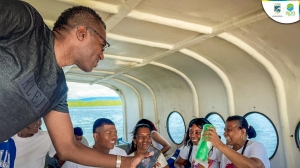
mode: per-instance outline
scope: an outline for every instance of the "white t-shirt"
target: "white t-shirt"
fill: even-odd
[[[162,168],[166,166],[167,164],[168,166],[168,164],[163,154],[161,152],[158,158],[157,157],[157,162],[158,162],[162,165],[159,167],[155,167],[158,168]],[[129,155],[130,156],[134,156],[134,152]]]
[[[24,138],[19,137],[18,135],[14,135],[12,138],[14,139],[16,147],[16,151],[15,168],[44,168],[45,161],[45,157],[49,151],[49,156],[52,157],[56,154],[56,152],[52,144],[51,140],[47,131],[45,131],[39,130],[37,133],[30,137]]]
[[[208,156],[209,162],[208,160],[209,168],[219,168],[219,163],[221,160],[221,156],[222,154],[217,148],[213,147],[211,152],[209,154],[209,158]],[[190,146],[184,146],[180,151],[179,155],[182,159],[186,160],[190,159],[188,160],[193,164],[194,164],[194,159],[197,149],[197,145],[193,145],[193,147],[190,158],[188,158],[189,150],[190,150]],[[191,166],[194,167],[193,165]]]
[[[180,151],[179,155],[182,159],[187,160],[189,159],[190,163],[191,161],[191,164],[194,158],[193,155],[194,157],[196,152],[197,146],[195,145],[193,145],[193,147],[190,158],[188,158],[188,157],[190,146],[183,146],[183,147]]]
[[[83,135],[82,138],[81,143],[88,147],[89,147],[89,144],[87,140]]]
[[[270,168],[270,163],[269,158],[268,158],[266,149],[262,143],[255,141],[249,140],[247,145],[244,151],[244,153],[243,155],[249,158],[256,158],[260,159],[263,163],[265,167],[266,168]],[[226,168],[227,165],[233,165],[231,161],[224,155],[222,155],[221,164],[220,163],[220,168]],[[241,149],[237,150],[238,153],[241,153],[243,148],[243,146]]]
[[[157,148],[158,149],[160,150],[164,147],[162,145],[155,141],[151,138],[153,147]],[[155,132],[157,132],[159,134],[157,131],[153,130],[151,131],[151,135]]]
[[[75,163],[68,161],[64,163],[62,167],[63,168],[95,168],[97,167],[86,166]],[[109,154],[116,155],[127,156],[127,154],[123,149],[116,147],[114,147],[114,148],[110,150]]]

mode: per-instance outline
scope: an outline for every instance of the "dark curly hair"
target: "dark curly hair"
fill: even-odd
[[[75,27],[79,25],[83,25],[91,27],[100,23],[106,30],[106,26],[105,24],[102,20],[100,16],[92,9],[88,7],[80,6],[76,6],[66,10],[62,13],[61,14],[54,25],[53,31],[54,30],[55,31],[64,29],[67,27]]]
[[[190,128],[194,125],[195,125],[200,128],[202,129],[205,124],[212,124],[205,118],[195,118],[191,120],[189,124],[189,126],[187,130],[185,139],[184,144],[184,145],[188,146],[192,146],[193,143],[191,141],[189,135]]]
[[[136,125],[141,124],[145,124],[149,125],[149,126],[152,132],[154,130],[157,131],[158,131],[154,124],[154,123],[147,119],[146,119],[142,118],[144,119],[139,120]]]

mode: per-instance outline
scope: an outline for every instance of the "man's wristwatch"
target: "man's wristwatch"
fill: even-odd
[[[121,162],[121,156],[119,155],[117,155],[116,166],[116,168],[120,168]]]

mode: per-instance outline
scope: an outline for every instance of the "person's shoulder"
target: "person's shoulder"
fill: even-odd
[[[39,130],[37,134],[40,136],[46,137],[50,137],[48,131],[43,130]]]
[[[2,145],[6,146],[5,145],[12,143],[14,143],[14,141],[13,137],[10,138],[0,143],[0,147]]]
[[[81,143],[88,147],[89,147],[89,143],[87,139],[83,136],[82,137]]]
[[[43,130],[39,130],[38,133],[35,134],[35,139],[37,139],[44,142],[44,144],[49,144],[49,146],[52,142],[49,134],[48,131]]]
[[[182,155],[188,155],[189,149],[190,151],[191,146],[187,145],[185,145],[181,147],[180,150],[180,155],[184,156]]]
[[[44,130],[39,130],[38,132],[42,134],[48,134],[48,131]]]
[[[259,150],[260,151],[266,151],[266,148],[265,147],[261,142],[257,141],[249,140],[247,147],[249,146],[251,149]]]
[[[25,5],[30,5],[26,2],[17,0],[13,0],[5,1],[4,0],[0,1],[1,6],[2,5],[6,5],[10,7],[12,6]]]
[[[23,10],[32,10],[37,12],[35,8],[30,4],[28,2],[16,0],[12,0],[8,1],[0,1],[0,6],[2,6],[8,9],[9,10],[16,11],[17,13],[22,11]],[[23,12],[22,14],[24,14]]]
[[[151,134],[156,133],[160,134],[157,132],[159,131],[154,130],[153,131],[152,129]]]
[[[212,151],[215,153],[219,153],[220,152],[216,147],[212,147]]]
[[[192,147],[190,145],[184,145],[181,150],[188,150]]]
[[[119,151],[124,151],[124,150],[120,148],[115,146],[112,150]]]
[[[127,155],[126,151],[120,148],[115,146],[113,149],[111,149],[109,153],[112,154],[120,155],[124,156],[128,156]]]
[[[263,144],[261,142],[252,140],[248,140],[248,145],[251,146],[249,145],[254,145],[257,146],[255,145],[263,146]]]
[[[134,152],[132,152],[132,153],[127,156],[134,156]]]

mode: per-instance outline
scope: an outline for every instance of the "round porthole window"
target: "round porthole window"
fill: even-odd
[[[167,128],[168,134],[170,138],[173,142],[173,143],[177,144],[181,144],[183,141],[185,133],[186,127],[185,129],[185,124],[183,118],[180,113],[179,113],[175,111],[170,113],[167,119]]]
[[[269,159],[271,159],[275,154],[277,150],[278,146],[278,142],[279,142],[278,138],[278,134],[276,128],[271,120],[265,115],[261,113],[257,112],[251,112],[249,113],[248,113],[244,116],[249,124],[254,128],[257,134],[256,138],[252,138],[252,140],[255,140],[261,142],[265,147],[266,148]]]
[[[300,121],[297,125],[295,132],[295,137],[296,143],[298,148],[300,149]]]
[[[221,139],[221,141],[225,144],[226,144],[226,140],[224,136],[223,136],[225,125],[224,119],[219,114],[215,112],[212,112],[210,113],[205,117],[210,123],[216,127],[216,130]]]

